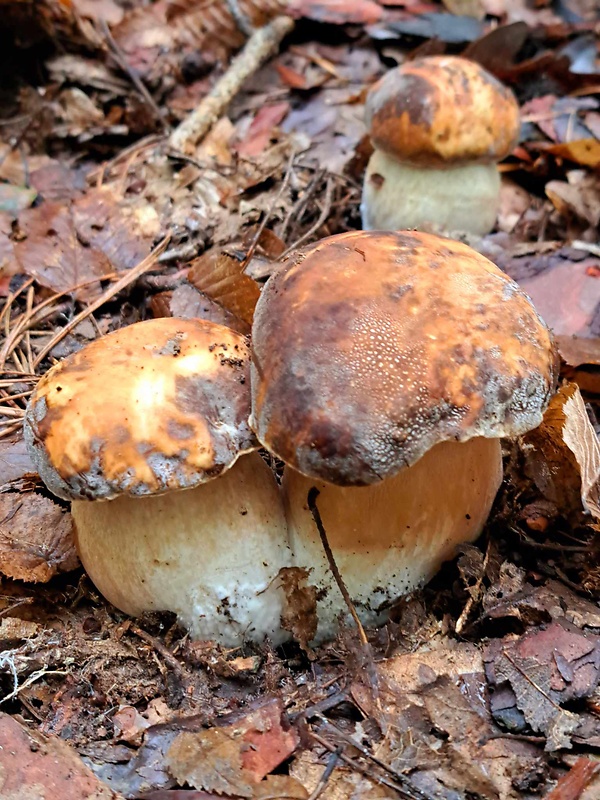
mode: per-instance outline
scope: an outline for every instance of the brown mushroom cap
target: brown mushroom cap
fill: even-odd
[[[254,449],[256,442],[247,423],[250,405],[248,346],[245,337],[223,326],[207,321],[164,318],[134,324],[97,340],[53,367],[40,381],[30,401],[25,419],[25,432],[42,478],[55,494],[66,499],[108,499],[120,495],[142,496],[199,485],[229,468],[241,454]]]
[[[512,92],[478,64],[463,58],[450,56],[435,56],[412,61],[390,71],[369,90],[366,106],[367,123],[375,147],[397,158],[425,165],[436,165],[469,161],[498,161],[506,157],[515,145],[519,132],[519,107]]]
[[[496,266],[464,244],[425,233],[352,232],[331,237],[291,255],[266,286],[257,305],[253,330],[253,426],[261,442],[272,452],[304,475],[341,485],[371,485],[415,462],[439,441],[517,435],[538,425],[555,384],[557,368],[552,337],[526,295]]]

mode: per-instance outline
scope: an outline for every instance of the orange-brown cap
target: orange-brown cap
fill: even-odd
[[[244,336],[218,324],[206,321],[166,318],[137,323],[98,339],[52,368],[39,383],[29,403],[25,421],[25,435],[42,479],[55,494],[66,499],[103,499],[123,495],[143,496],[198,485],[228,469],[240,454],[254,449],[256,441],[247,423],[250,407],[248,345]]]
[[[433,56],[412,61],[392,70],[370,88],[366,104],[366,118],[374,146],[392,156],[424,165],[436,165],[469,161],[498,161],[506,157],[515,145],[519,132],[519,107],[512,92],[478,64],[463,58],[450,56]]]
[[[538,425],[556,383],[557,365],[552,337],[526,295],[495,265],[462,243],[423,233],[353,232],[327,238],[290,256],[268,282],[257,304],[253,330],[253,426],[261,442],[273,453],[305,475],[342,485],[365,485],[374,483],[412,464],[439,441],[517,435]]]

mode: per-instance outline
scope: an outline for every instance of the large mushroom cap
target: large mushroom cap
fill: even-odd
[[[499,161],[508,155],[516,142],[519,131],[519,107],[512,92],[478,64],[463,58],[450,56],[433,56],[412,61],[390,71],[369,90],[366,106],[366,117],[374,146],[393,156],[418,163],[434,165],[467,161]]]
[[[520,287],[489,261],[462,243],[422,233],[352,232],[328,238],[289,257],[268,282],[257,305],[253,330],[253,425],[262,444],[288,464],[307,476],[342,485],[370,485],[416,462],[429,449],[440,441],[517,435],[539,424],[556,380],[556,360],[551,335]]]
[[[226,471],[242,453],[254,449],[256,442],[247,424],[250,405],[248,346],[245,337],[223,326],[206,321],[164,318],[134,324],[97,340],[53,367],[40,381],[30,401],[25,420],[25,434],[42,479],[55,494],[66,499],[106,499],[121,495],[141,496],[196,486]]]

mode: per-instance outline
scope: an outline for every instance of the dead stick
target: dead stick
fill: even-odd
[[[319,510],[316,504],[316,500],[319,494],[319,490],[315,487],[311,487],[308,493],[307,502],[318,530],[327,559],[335,580],[358,630],[360,640],[363,645],[368,645],[368,640],[346,586],[340,573],[334,558],[333,553],[329,544]]]
[[[172,133],[169,143],[173,149],[188,155],[193,154],[197,144],[209,131],[223,114],[248,77],[257,71],[260,67],[275,51],[284,37],[294,28],[294,22],[290,17],[281,16],[254,32],[239,55],[233,60],[229,68],[198,106]]]

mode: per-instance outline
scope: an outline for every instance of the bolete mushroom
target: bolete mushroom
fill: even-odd
[[[412,61],[390,71],[369,90],[366,105],[366,119],[374,149],[365,174],[361,211],[364,229],[397,230],[417,228],[437,232],[464,232],[481,235],[488,233],[495,224],[499,202],[500,178],[496,164],[511,152],[519,134],[519,108],[513,93],[478,64],[463,58],[451,56],[432,56]]]
[[[291,544],[296,565],[312,569],[311,582],[320,590],[318,639],[331,635],[345,603],[333,580],[306,497],[313,485],[320,491],[317,503],[332,552],[363,623],[378,624],[388,603],[430,579],[459,543],[475,539],[482,530],[502,477],[500,437],[513,437],[538,425],[555,385],[557,369],[552,337],[527,296],[496,266],[464,244],[425,233],[353,232],[330,237],[290,255],[267,283],[256,308],[252,344],[253,426],[261,443],[286,463],[283,484]]]
[[[72,501],[77,545],[82,564],[101,593],[117,607],[133,616],[152,609],[174,611],[195,638],[216,639],[229,646],[270,636],[277,642],[285,636],[280,627],[282,594],[275,579],[280,568],[291,562],[282,503],[275,477],[256,451],[257,442],[249,427],[250,399],[248,347],[245,337],[221,325],[205,321],[166,318],[137,323],[98,339],[52,368],[40,381],[27,408],[24,434],[41,477],[53,494]]]

